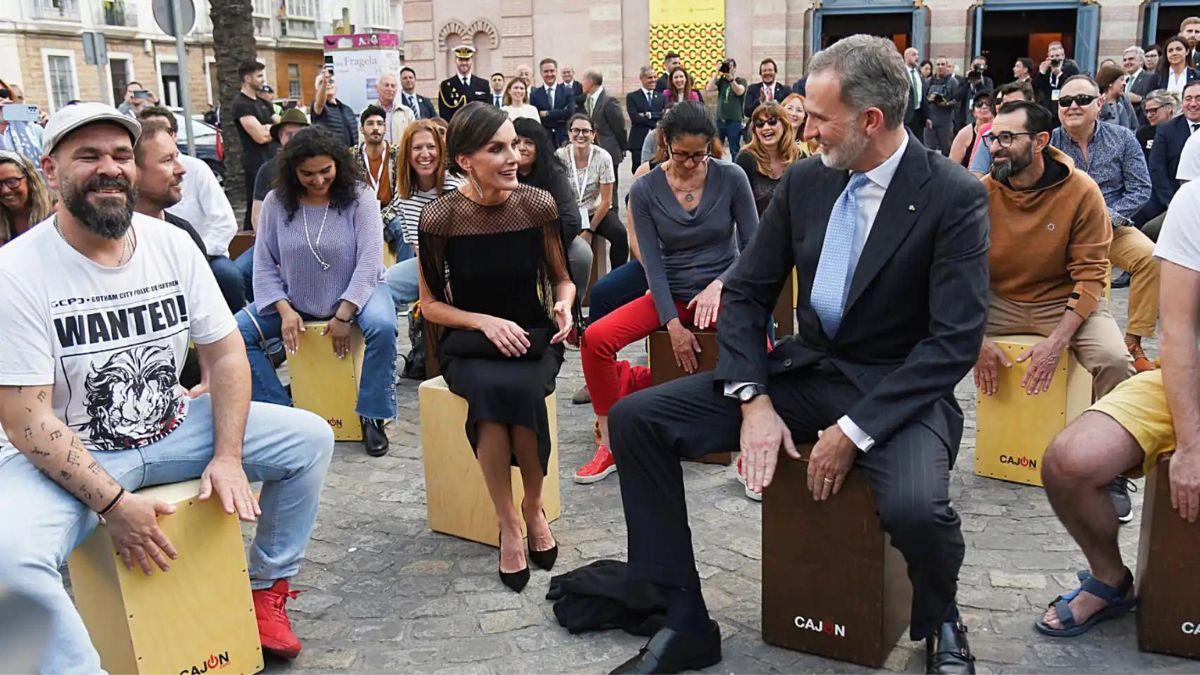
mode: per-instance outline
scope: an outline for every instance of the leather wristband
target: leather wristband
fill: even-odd
[[[122,487],[118,494],[114,498],[104,509],[98,512],[98,515],[103,516],[105,515],[115,508],[127,491]]]

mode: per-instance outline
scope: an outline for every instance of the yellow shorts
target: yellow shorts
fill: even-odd
[[[1161,456],[1174,451],[1176,442],[1172,417],[1168,406],[1160,369],[1141,373],[1121,383],[1108,394],[1092,405],[1089,410],[1101,412],[1111,417],[1133,436],[1143,451],[1144,459],[1142,467],[1129,470],[1126,474],[1136,478],[1151,470],[1156,464]]]

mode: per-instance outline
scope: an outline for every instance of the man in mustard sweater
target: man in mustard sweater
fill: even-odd
[[[1046,109],[1027,101],[1007,103],[984,138],[993,157],[989,176],[982,179],[989,192],[991,229],[989,258],[991,294],[986,335],[991,336],[1036,333],[1047,337],[1016,358],[1018,362],[1030,361],[1022,385],[1030,396],[1047,391],[1064,348],[1070,347],[1095,380],[1095,393],[1100,397],[1134,374],[1133,361],[1124,344],[1122,333],[1102,296],[1108,269],[1108,253],[1113,234],[1103,197],[1095,181],[1076,169],[1072,160],[1049,144],[1052,120]],[[986,338],[974,371],[975,383],[984,395],[996,394],[999,367],[1012,365],[997,346]]]

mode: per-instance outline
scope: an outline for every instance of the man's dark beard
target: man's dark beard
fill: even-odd
[[[1018,155],[1008,154],[1008,162],[998,162],[993,160],[989,172],[992,178],[997,181],[1006,182],[1013,176],[1018,174],[1030,165],[1033,159],[1033,148],[1031,143],[1027,153],[1023,155]]]
[[[67,209],[86,229],[99,236],[110,239],[120,239],[126,232],[130,226],[136,200],[136,188],[123,177],[110,178],[100,177],[88,182],[79,188],[68,180],[62,180],[61,193],[63,203]],[[113,188],[125,190],[125,205],[109,205],[109,199],[102,200],[103,206],[96,206],[88,201],[87,197],[91,190]]]

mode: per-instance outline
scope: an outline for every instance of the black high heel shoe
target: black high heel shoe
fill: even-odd
[[[528,558],[538,567],[543,570],[550,571],[555,564],[558,552],[558,546],[556,541],[554,546],[544,551],[537,551],[532,548],[532,538],[530,538],[528,546]],[[544,518],[546,517],[543,508],[541,512]]]
[[[515,592],[520,593],[528,583],[530,575],[528,564],[522,569],[516,572],[507,573],[501,570],[498,563],[498,574],[503,584]],[[502,532],[498,533],[498,541],[502,546]]]

